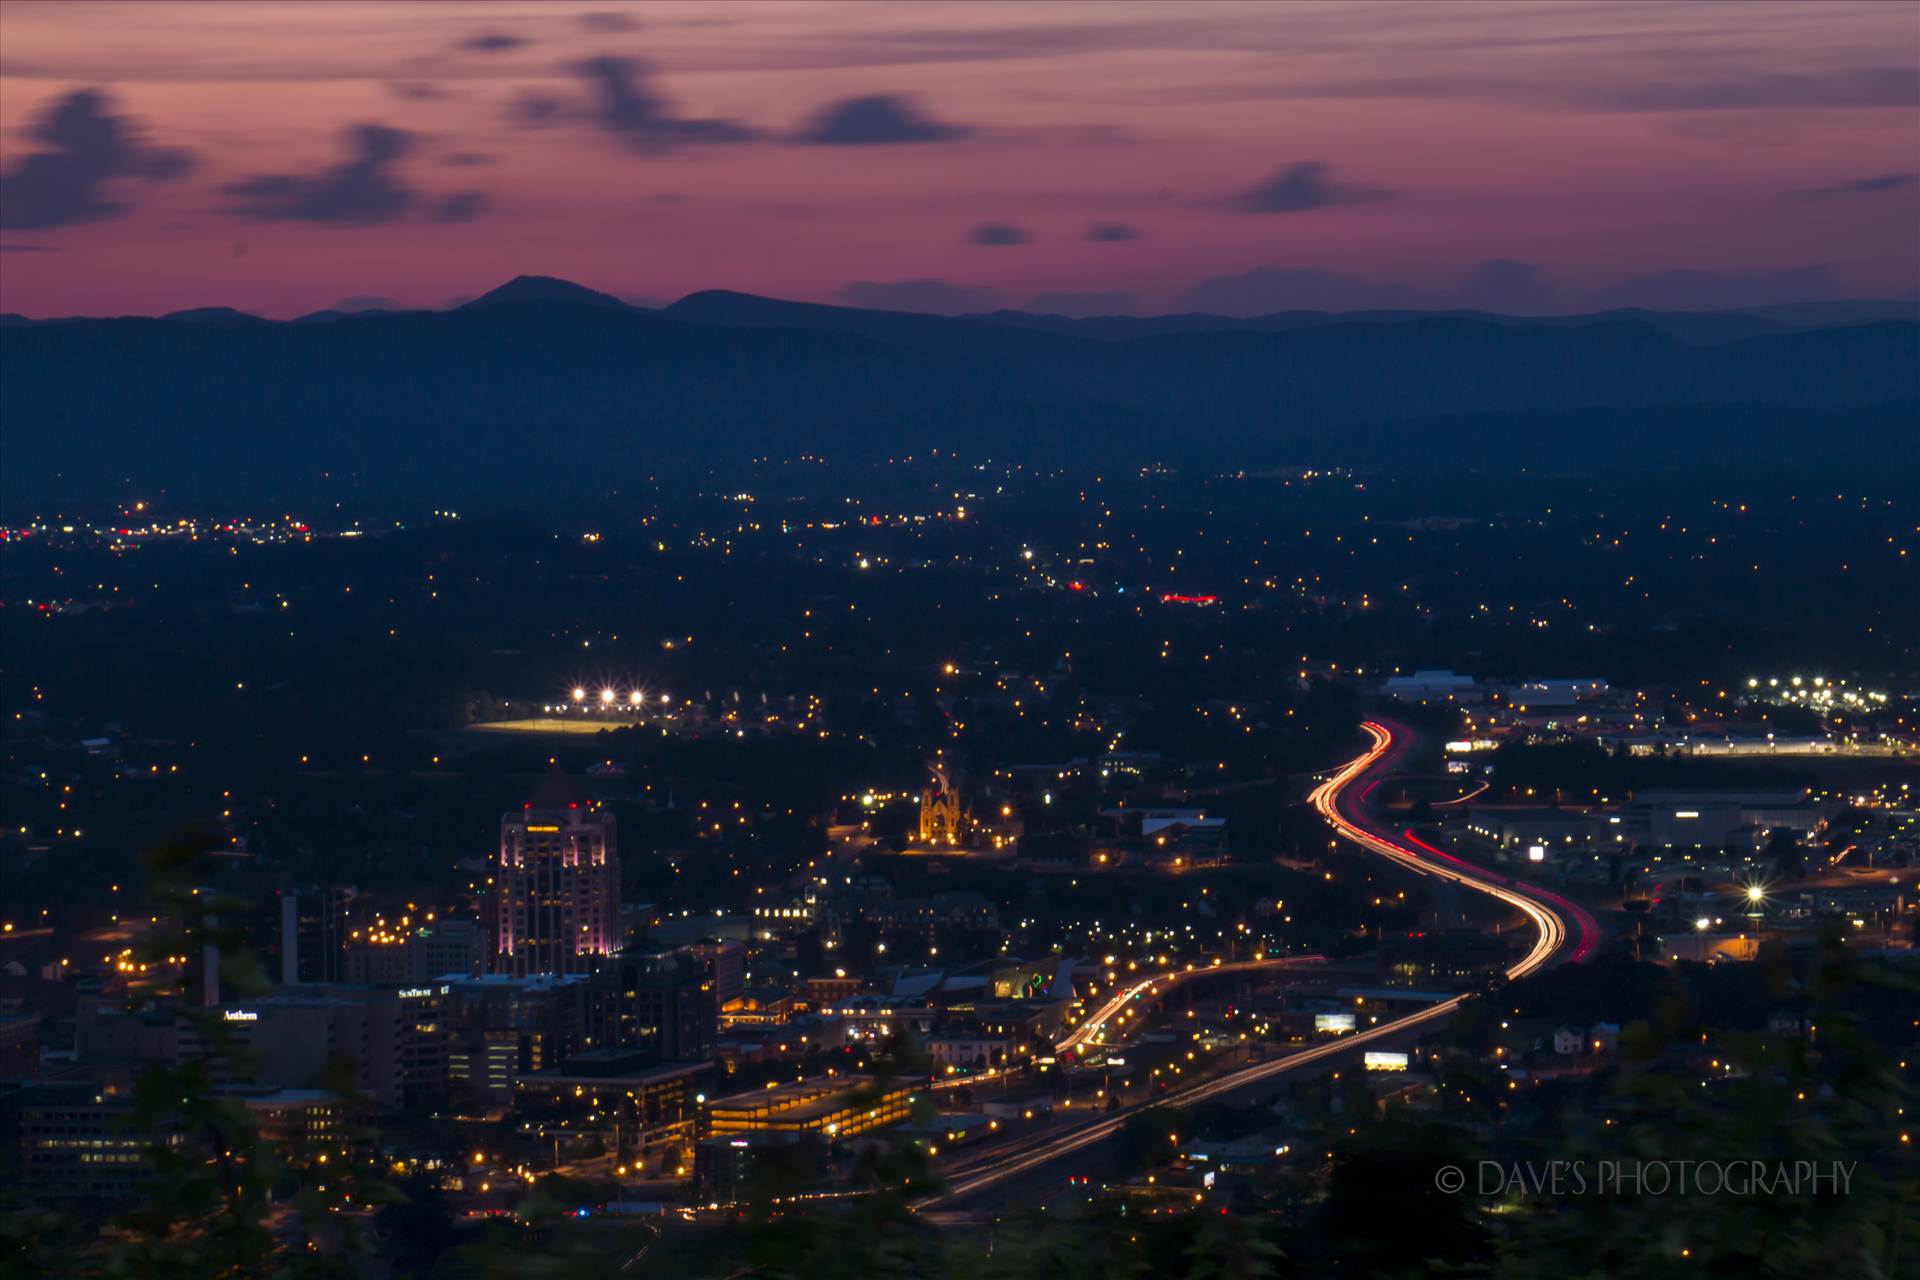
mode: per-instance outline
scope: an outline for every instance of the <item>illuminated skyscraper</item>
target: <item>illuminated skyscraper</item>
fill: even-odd
[[[496,871],[493,971],[515,975],[591,973],[595,957],[611,954],[625,943],[619,927],[620,877],[613,818],[556,772],[521,812],[503,815],[499,861]]]

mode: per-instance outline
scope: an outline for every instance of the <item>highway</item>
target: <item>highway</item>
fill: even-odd
[[[1379,779],[1367,786],[1356,803],[1349,794],[1354,783],[1371,772],[1383,776],[1413,743],[1411,731],[1386,722],[1370,721],[1361,726],[1372,742],[1368,750],[1340,768],[1312,791],[1307,799],[1339,834],[1365,850],[1420,875],[1438,877],[1492,897],[1520,912],[1535,928],[1531,949],[1505,971],[1510,979],[1523,977],[1554,961],[1564,951],[1576,963],[1590,955],[1599,938],[1598,925],[1586,910],[1551,892],[1512,881],[1426,845],[1407,831],[1396,837],[1364,814],[1364,796]],[[962,1160],[944,1171],[949,1181],[944,1192],[916,1203],[917,1210],[940,1210],[1111,1138],[1137,1112],[1153,1106],[1190,1106],[1346,1055],[1450,1017],[1466,997],[1457,996],[1418,1011],[1275,1060],[1247,1065],[1113,1112],[1072,1130],[1051,1130]],[[1164,978],[1145,979],[1115,996],[1075,1031],[1077,1036],[1096,1021],[1103,1027],[1136,992]]]
[[[1308,800],[1339,835],[1418,874],[1435,876],[1492,896],[1521,912],[1535,926],[1537,934],[1533,948],[1507,971],[1508,978],[1519,978],[1545,965],[1571,938],[1574,962],[1586,960],[1598,942],[1598,924],[1585,909],[1557,894],[1533,885],[1521,884],[1457,858],[1419,840],[1409,829],[1396,837],[1381,830],[1348,801],[1347,790],[1360,776],[1378,768],[1389,769],[1412,743],[1413,735],[1401,726],[1371,720],[1361,726],[1374,743],[1366,753],[1347,764],[1308,795]]]
[[[1245,972],[1268,972],[1324,964],[1325,957],[1318,955],[1299,955],[1230,962],[1216,961],[1206,966],[1189,966],[1180,970],[1170,970],[1146,976],[1119,989],[1055,1045],[1058,1055],[1080,1054],[1106,1043],[1107,1025],[1138,1002],[1151,1000],[1169,991],[1183,980]]]

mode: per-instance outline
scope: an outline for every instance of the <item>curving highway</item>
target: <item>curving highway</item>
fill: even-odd
[[[1170,991],[1183,980],[1242,972],[1267,972],[1324,964],[1326,957],[1319,955],[1297,955],[1228,962],[1216,960],[1208,966],[1193,966],[1146,976],[1119,989],[1076,1026],[1055,1048],[1057,1055],[1078,1054],[1105,1044],[1107,1026],[1136,1002],[1152,1000]]]
[[[1522,885],[1461,860],[1419,840],[1409,829],[1396,837],[1379,829],[1363,816],[1355,816],[1346,791],[1358,777],[1397,759],[1411,743],[1412,735],[1403,728],[1371,720],[1361,726],[1373,742],[1368,752],[1348,763],[1308,795],[1308,800],[1337,832],[1358,845],[1417,874],[1436,876],[1493,897],[1521,912],[1536,928],[1536,940],[1530,951],[1506,971],[1509,978],[1519,978],[1545,965],[1571,940],[1573,961],[1586,960],[1598,942],[1598,924],[1587,911],[1558,894],[1530,885]]]
[[[1335,831],[1360,847],[1417,874],[1436,876],[1495,898],[1520,912],[1536,929],[1533,947],[1506,971],[1509,979],[1522,977],[1554,961],[1564,949],[1576,963],[1590,955],[1600,936],[1597,922],[1583,908],[1550,891],[1516,883],[1431,847],[1406,831],[1397,836],[1379,828],[1348,795],[1353,784],[1368,773],[1389,768],[1412,743],[1411,732],[1390,723],[1369,720],[1362,727],[1372,741],[1368,750],[1336,771],[1307,797]],[[949,1182],[942,1194],[920,1201],[915,1208],[927,1209],[974,1195],[1112,1137],[1135,1112],[1154,1106],[1195,1104],[1298,1070],[1449,1017],[1467,997],[1457,996],[1421,1010],[1273,1061],[1251,1064],[1110,1113],[1075,1130],[1045,1132],[962,1161],[948,1171]],[[1134,997],[1182,973],[1145,979],[1114,995],[1061,1044],[1063,1050],[1087,1042]],[[1220,972],[1220,967],[1192,970],[1191,974]]]

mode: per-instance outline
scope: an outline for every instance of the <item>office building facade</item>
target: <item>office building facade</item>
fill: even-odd
[[[556,774],[520,812],[503,815],[494,897],[493,972],[514,976],[590,973],[598,959],[622,946],[619,905],[620,876],[613,817]]]

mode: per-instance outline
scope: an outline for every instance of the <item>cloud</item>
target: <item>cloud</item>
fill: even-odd
[[[182,149],[147,146],[134,119],[110,113],[107,95],[96,89],[81,89],[51,102],[26,130],[26,136],[47,148],[21,156],[0,178],[0,228],[47,229],[119,216],[131,207],[126,201],[107,199],[106,184],[124,177],[159,183],[182,176],[194,166],[193,153]]]
[[[1351,310],[1394,309],[1430,305],[1431,300],[1416,289],[1405,284],[1368,282],[1350,275],[1313,268],[1287,268],[1268,265],[1243,272],[1199,281],[1180,297],[1180,309],[1236,316],[1252,316],[1290,310]]]
[[[309,176],[282,174],[258,175],[227,186],[224,191],[238,201],[229,211],[254,221],[306,221],[347,225],[370,225],[391,222],[405,215],[415,203],[415,194],[394,177],[391,167],[412,147],[412,134],[380,124],[351,125],[344,134],[352,159]]]
[[[1064,291],[1038,293],[1027,302],[1025,309],[1030,312],[1045,314],[1056,314],[1077,318],[1129,314],[1134,310],[1134,295],[1127,291],[1096,291],[1080,292]]]
[[[627,13],[612,11],[591,11],[575,14],[575,22],[583,29],[594,33],[611,34],[631,32],[641,29],[645,24],[640,20]]]
[[[469,222],[486,210],[488,199],[484,192],[470,191],[446,195],[435,200],[429,210],[428,217],[434,222],[444,224],[455,224]]]
[[[855,281],[844,286],[836,295],[839,300],[853,306],[871,309],[953,315],[991,310],[998,305],[1001,296],[993,289],[968,287],[934,279],[920,279],[890,282]]]
[[[588,81],[595,100],[589,116],[602,129],[619,137],[636,151],[661,151],[685,143],[733,143],[755,138],[756,130],[737,122],[718,118],[683,118],[672,115],[668,103],[648,91],[646,66],[632,59],[603,55],[577,63],[573,70]]]
[[[390,94],[405,101],[429,101],[444,100],[450,96],[448,92],[438,85],[429,82],[417,81],[390,81],[384,86]]]
[[[967,240],[974,245],[993,247],[1015,246],[1028,243],[1031,237],[1022,228],[1002,223],[990,223],[977,226],[968,233]]]
[[[1356,188],[1341,185],[1328,180],[1329,166],[1323,161],[1306,161],[1292,165],[1238,199],[1238,206],[1246,212],[1262,214],[1300,212],[1341,205],[1379,202],[1394,198],[1396,193],[1386,190]]]
[[[910,98],[891,94],[878,94],[846,99],[826,105],[796,137],[797,141],[823,145],[858,145],[936,142],[958,140],[974,132],[970,127],[939,122],[924,115]]]
[[[483,31],[465,38],[458,43],[458,47],[472,52],[489,53],[507,52],[528,46],[533,42],[527,38],[499,31]]]
[[[1092,224],[1084,234],[1083,239],[1095,242],[1121,242],[1134,240],[1140,238],[1142,233],[1136,228],[1126,224],[1108,222]]]
[[[1120,48],[1136,48],[1162,55],[1194,39],[1196,30],[1205,31],[1198,46],[1216,50],[1219,22],[1198,21],[1180,8],[1146,20],[1125,19],[1108,21],[1072,13],[1058,21],[1050,15],[1093,6],[1038,6],[1033,12],[1043,15],[1033,22],[962,23],[932,16],[887,27],[860,18],[848,23],[815,22],[802,36],[766,42],[742,42],[725,56],[725,65],[737,69],[848,69],[1009,60],[1025,63],[1054,54],[1070,54]],[[678,27],[728,25],[727,18],[695,18],[670,23]],[[938,15],[934,6],[908,6],[909,14]]]
[[[1756,73],[1742,78],[1714,80],[1696,77],[1608,86],[1574,95],[1584,104],[1603,110],[1634,112],[1767,109],[1772,108],[1812,109],[1920,106],[1920,70],[1910,66],[1883,65],[1807,73]]]
[[[486,153],[463,151],[449,153],[442,157],[442,162],[451,167],[476,167],[494,164],[494,157]]]
[[[565,102],[555,95],[539,90],[528,89],[521,91],[508,105],[507,116],[510,123],[520,128],[546,128],[560,123],[568,113]]]
[[[1920,181],[1920,174],[1910,173],[1878,175],[1790,193],[1794,197],[1804,199],[1819,199],[1854,195],[1875,194],[1913,189]]]

